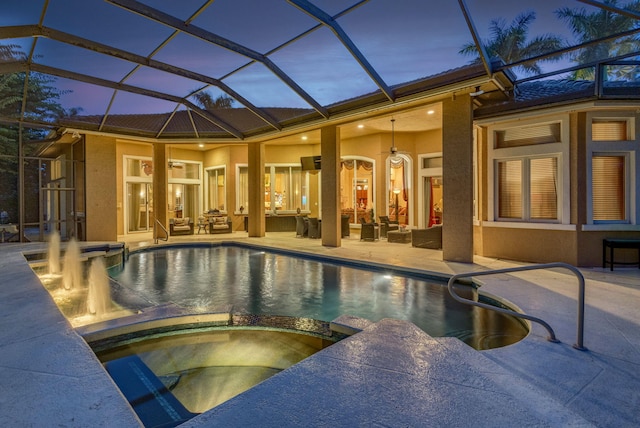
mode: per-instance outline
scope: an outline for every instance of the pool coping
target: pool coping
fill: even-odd
[[[0,363],[2,384],[9,393],[0,398],[3,409],[2,420],[12,425],[24,425],[111,426],[116,419],[123,426],[139,426],[139,422],[88,346],[60,313],[20,252],[37,244],[10,244],[2,246],[0,262],[0,318],[2,323]],[[540,389],[569,409],[597,426],[615,426],[639,423],[640,416],[628,413],[634,408],[632,399],[640,383],[638,376],[640,364],[640,321],[637,316],[637,307],[640,303],[640,282],[635,271],[617,270],[611,273],[596,269],[583,270],[588,276],[586,352],[574,351],[568,343],[552,344],[544,340],[544,333],[535,327],[530,335],[518,344],[497,350],[483,351],[482,355],[528,380],[532,388]],[[524,310],[530,311],[546,301],[573,309],[575,302],[567,282],[567,275],[547,274],[511,276],[482,284],[489,292],[520,303]],[[559,325],[558,334],[562,341],[572,337],[574,327],[565,316],[568,311],[544,311],[554,326]],[[483,266],[463,266],[465,270],[508,265],[512,263],[482,258]],[[523,291],[511,286],[513,282],[535,284],[531,291]],[[550,293],[541,280],[550,282],[561,291]],[[460,265],[441,263],[443,271],[460,269]],[[371,378],[368,387],[389,388]],[[356,406],[350,411],[353,416],[367,407]],[[195,420],[187,426],[201,426]],[[612,381],[617,385],[615,391],[610,388]],[[393,350],[393,343],[382,346]],[[62,397],[57,391],[65,391]]]

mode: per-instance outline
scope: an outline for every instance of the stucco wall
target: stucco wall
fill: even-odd
[[[484,227],[481,232],[482,236],[481,256],[520,261],[545,263],[552,262],[563,262],[578,265],[576,231],[565,231],[538,229],[527,229],[492,227]]]
[[[86,193],[87,197],[86,210],[86,237],[87,241],[103,240],[108,241],[117,241],[117,220],[118,216],[117,203],[117,190],[119,189],[117,177],[116,146],[115,138],[100,136],[92,136],[87,138],[86,149]]]

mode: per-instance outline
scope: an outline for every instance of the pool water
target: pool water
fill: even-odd
[[[170,421],[183,421],[208,410],[226,401],[333,343],[325,338],[293,332],[246,328],[216,328],[193,332],[176,331],[143,337],[142,340],[124,340],[122,344],[96,353],[146,426],[166,425]]]
[[[527,334],[527,330],[520,321],[512,317],[459,303],[450,296],[445,283],[415,276],[404,276],[378,270],[368,270],[344,264],[238,246],[177,247],[132,253],[121,269],[109,273],[127,293],[141,296],[151,305],[174,304],[200,311],[231,307],[230,312],[240,314],[274,315],[331,321],[342,315],[356,316],[375,322],[387,317],[411,321],[433,337],[457,337],[476,349],[486,349],[504,346],[517,342]]]

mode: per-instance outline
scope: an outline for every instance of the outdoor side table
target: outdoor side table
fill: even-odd
[[[410,243],[411,241],[411,231],[407,230],[405,231],[388,231],[387,234],[387,241],[390,243]]]

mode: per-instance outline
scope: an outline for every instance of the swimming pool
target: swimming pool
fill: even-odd
[[[521,322],[514,318],[480,308],[460,304],[450,297],[444,283],[416,273],[405,275],[380,266],[370,269],[365,269],[353,263],[289,254],[235,244],[227,245],[170,247],[131,253],[122,268],[109,273],[126,292],[121,294],[141,296],[151,306],[174,304],[200,312],[231,307],[231,312],[240,314],[273,315],[330,321],[342,315],[356,316],[375,322],[386,317],[411,321],[433,337],[457,337],[476,349],[485,349],[509,345],[523,338],[528,332]]]
[[[96,354],[146,427],[175,426],[222,403],[334,343],[321,337],[293,332],[251,328],[229,328],[218,327],[204,330],[192,329],[156,334],[146,334],[138,340],[123,340]]]

